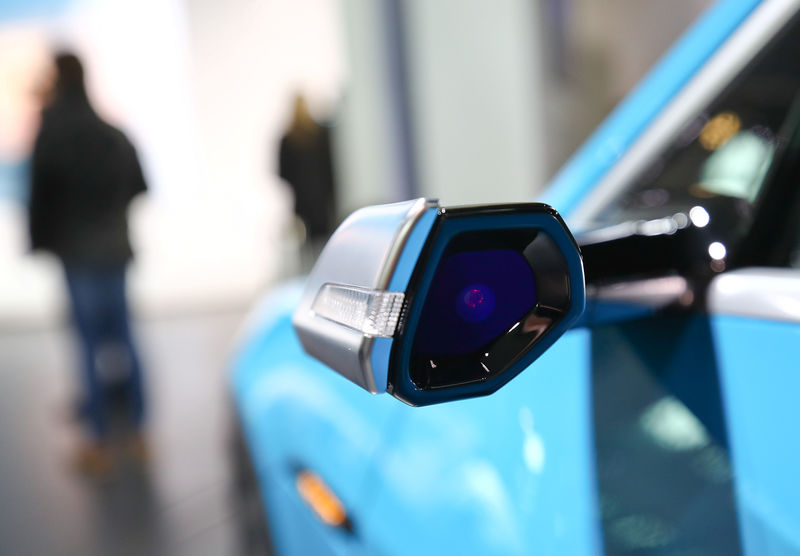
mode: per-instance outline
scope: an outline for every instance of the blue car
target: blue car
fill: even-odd
[[[239,432],[244,494],[251,503],[250,519],[265,530],[266,541],[277,554],[543,554],[800,555],[800,217],[800,0],[723,0],[697,22],[564,167],[538,203],[450,208],[425,199],[358,210],[333,236],[307,280],[277,288],[254,310],[234,359],[230,382]]]

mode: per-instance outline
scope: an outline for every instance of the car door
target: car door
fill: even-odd
[[[783,153],[784,129],[800,79],[793,64],[800,48],[797,17],[787,24],[785,16],[773,26],[758,28],[760,42],[732,50],[742,72],[724,77],[714,70],[716,93],[704,92],[705,98],[717,96],[689,118],[684,129],[664,137],[638,174],[586,199],[589,225],[610,226],[650,220],[643,237],[671,225],[696,227],[683,276],[675,276],[690,295],[675,300],[687,312],[672,316],[616,312],[588,316],[587,328],[566,334],[537,364],[490,397],[431,407],[399,410],[368,478],[374,497],[361,521],[373,552],[441,553],[446,547],[457,553],[581,553],[638,554],[652,551],[733,554],[741,552],[727,449],[726,425],[708,316],[702,301],[709,278],[732,266],[736,244],[749,231],[760,190],[769,182],[773,164]],[[648,259],[658,262],[667,253],[624,250],[612,273],[629,268],[631,278],[662,270],[641,266]],[[657,274],[645,287],[667,284]],[[587,275],[598,275],[589,265],[599,260],[586,258]],[[626,293],[635,290],[629,281],[623,285]]]
[[[365,480],[372,498],[358,517],[363,541],[369,554],[404,554],[427,555],[450,554],[511,555],[542,554],[596,554],[601,551],[594,486],[590,405],[589,332],[578,328],[565,334],[533,365],[492,395],[425,407],[399,405],[385,436],[386,442],[373,461]]]
[[[304,353],[291,324],[291,315],[301,296],[303,284],[296,282],[275,290],[255,314],[261,316],[253,322],[269,322],[268,334],[244,332],[242,345],[233,364],[232,383],[239,418],[254,472],[259,483],[273,543],[278,554],[364,554],[363,545],[348,522],[329,524],[318,518],[301,492],[300,478],[309,471],[331,490],[351,515],[366,513],[364,504],[368,494],[363,479],[400,404],[388,396],[372,396],[348,382],[321,363]]]
[[[735,471],[735,488],[742,545],[746,554],[779,556],[800,553],[800,483],[796,474],[800,468],[800,445],[796,425],[800,420],[800,404],[797,399],[800,388],[800,268],[749,268],[723,274],[715,279],[709,289],[709,308],[726,418],[732,466]]]
[[[737,49],[743,69],[703,93],[709,100],[686,113],[681,127],[635,144],[605,180],[579,204],[570,222],[574,227],[597,230],[582,237],[588,283],[597,302],[587,316],[592,332],[592,370],[597,488],[606,554],[627,554],[670,549],[726,554],[800,554],[798,484],[793,474],[800,466],[800,451],[790,429],[799,412],[794,397],[798,383],[800,272],[791,266],[798,242],[798,95],[800,80],[795,64],[800,48],[800,26],[796,14],[771,32],[762,46]]]
[[[711,282],[708,292],[708,307],[726,419],[731,459],[735,473],[735,487],[741,538],[746,553],[775,555],[800,554],[800,483],[796,476],[800,463],[800,446],[794,426],[800,416],[797,394],[800,383],[800,228],[797,221],[800,204],[800,126],[796,121],[789,121],[794,127],[783,156],[774,169],[771,186],[762,198],[755,223],[739,255],[742,268],[721,274]],[[790,114],[790,119],[799,120],[800,116]]]

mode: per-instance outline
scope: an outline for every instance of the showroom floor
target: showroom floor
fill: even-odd
[[[0,555],[70,555],[129,554],[224,555],[245,553],[237,531],[237,509],[231,489],[228,409],[225,384],[225,368],[242,314],[236,313],[166,320],[151,320],[138,326],[138,337],[149,378],[151,462],[146,468],[122,461],[105,481],[89,480],[70,467],[70,457],[78,440],[76,425],[68,418],[70,403],[74,396],[72,339],[66,329],[0,333]]]

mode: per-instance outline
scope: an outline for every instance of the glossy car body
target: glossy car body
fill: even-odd
[[[543,199],[561,212],[582,244],[590,300],[583,320],[528,369],[491,396],[414,409],[387,395],[370,395],[303,353],[290,321],[302,284],[289,284],[270,294],[254,312],[235,359],[231,382],[237,414],[269,521],[273,544],[279,554],[673,554],[800,554],[800,445],[794,428],[800,417],[800,271],[791,261],[800,239],[795,175],[797,82],[792,79],[798,1],[723,0],[702,17],[596,132],[554,180]],[[347,528],[323,524],[298,494],[297,474],[308,469],[322,479],[348,511]],[[750,161],[745,178],[730,178],[731,163],[716,154],[726,151],[728,159]],[[734,152],[714,139],[715,131],[731,144],[745,145]],[[770,81],[782,63],[790,70]],[[738,192],[743,179],[755,189]]]

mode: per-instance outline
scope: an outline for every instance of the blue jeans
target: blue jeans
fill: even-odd
[[[115,345],[124,356],[127,373],[124,382],[130,417],[137,429],[142,426],[145,412],[143,378],[140,363],[131,332],[126,295],[125,266],[95,267],[64,263],[64,268],[72,309],[73,318],[82,349],[83,368],[86,414],[93,434],[97,440],[103,440],[108,434],[108,409],[107,390],[98,365],[98,355],[103,346]]]

